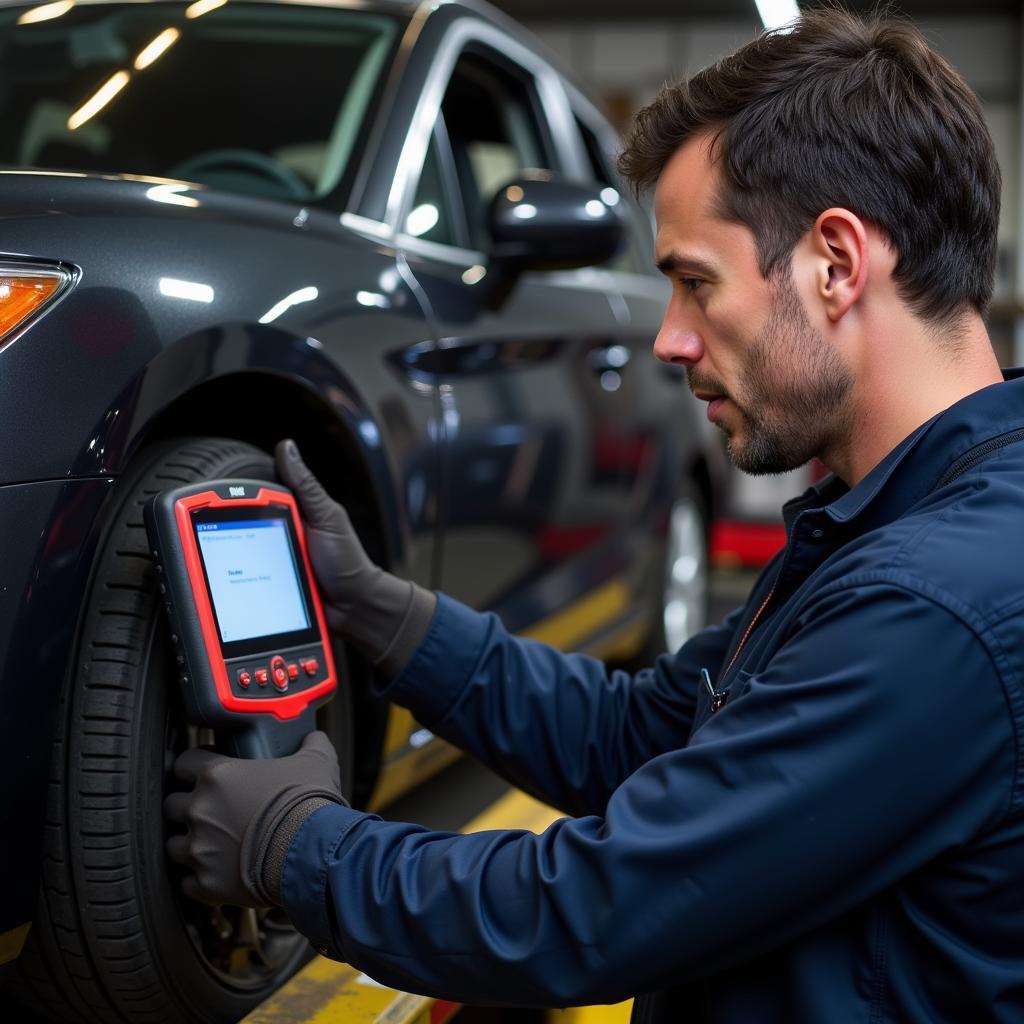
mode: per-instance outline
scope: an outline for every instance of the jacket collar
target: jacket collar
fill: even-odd
[[[988,386],[961,399],[920,426],[899,444],[853,488],[849,488],[832,474],[783,507],[783,513],[788,532],[801,512],[819,508],[836,524],[854,526],[857,534],[891,522],[931,491],[949,467],[960,457],[980,444],[1024,424],[1024,367],[1003,370],[1004,382]]]

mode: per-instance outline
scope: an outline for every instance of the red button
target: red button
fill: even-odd
[[[299,674],[299,668],[297,664],[293,663],[289,663],[287,666],[287,671],[289,679],[293,680],[297,678]]]
[[[257,682],[260,686],[264,686],[268,684],[269,678],[268,670],[265,668],[257,668],[255,671],[255,675]]]
[[[319,665],[317,659],[312,658],[301,661],[302,667],[308,676],[313,676],[319,671]]]
[[[244,670],[239,670],[237,677],[239,685],[243,688],[247,688],[251,685],[252,679],[251,675],[248,671],[243,669]]]
[[[271,672],[275,686],[278,690],[283,692],[288,686],[288,676],[285,662],[281,656],[275,656],[271,662]]]

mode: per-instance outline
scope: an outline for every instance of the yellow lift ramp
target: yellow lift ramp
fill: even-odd
[[[443,1024],[454,1021],[462,1008],[459,1004],[401,992],[382,986],[352,967],[323,958],[316,958],[274,995],[246,1017],[241,1024]],[[510,791],[468,824],[463,831],[472,832],[504,828],[522,828],[540,834],[560,813],[518,791]],[[550,1012],[550,1024],[625,1024],[629,1021],[630,1002],[613,1006],[590,1007]]]

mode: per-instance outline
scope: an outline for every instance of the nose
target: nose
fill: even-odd
[[[669,304],[660,329],[654,343],[654,354],[658,359],[667,363],[687,366],[698,363],[704,353],[704,345],[701,337],[676,307],[674,298]]]

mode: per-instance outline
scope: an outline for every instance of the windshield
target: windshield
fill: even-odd
[[[357,152],[398,37],[399,20],[385,14],[339,8],[200,0],[194,3],[77,4],[65,1],[0,9],[0,163],[8,167],[117,173],[178,178],[232,191],[300,202],[323,200],[340,209]]]

